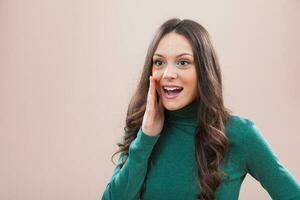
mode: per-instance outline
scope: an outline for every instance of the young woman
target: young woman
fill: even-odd
[[[102,196],[102,200],[135,200],[139,199],[152,200],[194,200],[198,199],[207,200],[237,200],[242,182],[248,173],[259,181],[273,199],[280,200],[300,200],[300,187],[299,183],[281,162],[254,122],[248,118],[232,114],[232,112],[224,106],[222,92],[222,83],[221,72],[217,57],[208,33],[201,25],[193,20],[173,18],[162,24],[156,33],[149,47],[140,81],[128,107],[124,138],[123,143],[118,143],[119,149],[114,155],[121,152],[118,163],[108,184]]]

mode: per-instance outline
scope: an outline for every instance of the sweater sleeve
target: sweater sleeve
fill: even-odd
[[[300,200],[300,185],[295,178],[290,172],[280,161],[268,141],[266,140],[261,131],[254,122],[248,119],[249,125],[247,128],[245,139],[245,152],[246,164],[247,172],[259,182],[268,193],[272,199],[277,200]]]
[[[131,143],[129,147],[128,156],[126,162],[121,169],[119,165],[124,158],[125,160],[125,155],[121,154],[118,160],[118,163],[114,170],[110,180],[106,186],[102,196],[102,200],[135,200],[139,199],[140,192],[147,172],[148,160],[154,146],[159,138],[160,134],[155,136],[150,136],[144,133],[141,128],[140,128],[135,139]]]

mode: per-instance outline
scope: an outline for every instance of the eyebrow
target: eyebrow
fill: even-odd
[[[178,55],[175,57],[179,57],[184,55],[188,55],[192,57],[194,57],[189,53],[183,53]],[[161,57],[165,57],[163,55],[155,53],[154,55]]]

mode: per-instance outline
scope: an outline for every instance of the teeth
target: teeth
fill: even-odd
[[[182,88],[178,87],[163,87],[163,89],[170,91],[179,90]]]

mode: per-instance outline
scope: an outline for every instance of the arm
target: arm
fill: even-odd
[[[261,130],[250,119],[248,124],[247,131],[245,139],[245,151],[246,165],[248,172],[253,177],[260,182],[264,189],[266,189],[269,194],[273,199],[278,200],[293,200],[300,199],[300,185],[297,181],[289,171],[279,160],[277,156],[273,150],[270,145],[262,134]]]
[[[145,178],[147,170],[148,159],[154,146],[160,135],[152,136],[146,135],[142,130],[142,128],[140,128],[135,139],[131,142],[129,149],[129,154],[125,163],[122,168],[117,165],[109,182],[106,186],[102,196],[102,200],[137,200],[139,197],[141,188]],[[118,161],[118,164],[126,157],[122,154],[121,154]]]

